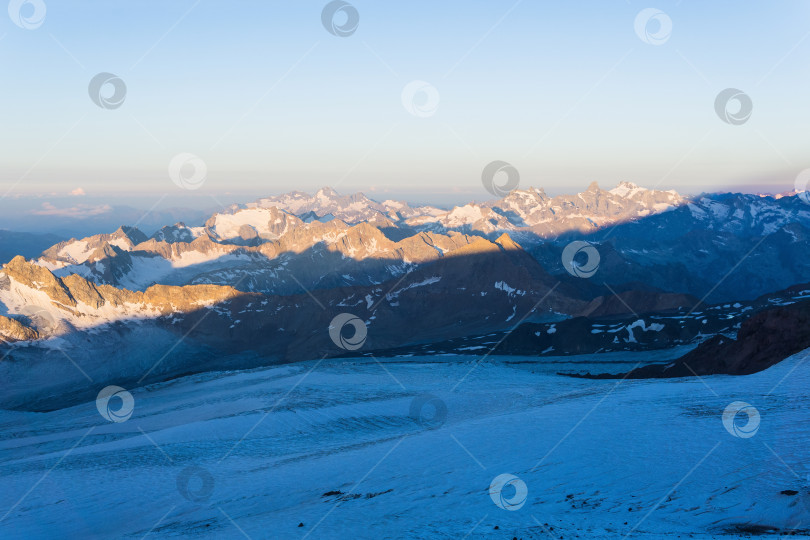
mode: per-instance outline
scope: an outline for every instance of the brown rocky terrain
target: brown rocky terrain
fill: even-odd
[[[93,257],[93,261],[103,257],[103,251],[113,244],[126,251],[133,249],[138,244],[148,239],[141,231],[133,227],[123,226],[111,234],[100,234],[81,239],[82,245],[78,250],[65,249],[76,245],[79,241],[75,238],[56,244],[44,252],[41,257],[56,264],[75,264],[84,262]]]
[[[170,320],[171,331],[190,333],[193,339],[231,351],[271,349],[287,361],[312,358],[314,349],[340,355],[324,329],[336,314],[349,311],[369,322],[368,347],[391,347],[413,342],[427,342],[446,335],[455,336],[512,326],[518,318],[531,313],[574,313],[586,305],[574,287],[556,281],[506,234],[494,242],[470,235],[422,233],[395,243],[367,223],[347,228],[348,233],[331,245],[339,261],[353,261],[352,254],[364,261],[370,248],[389,264],[408,257],[421,262],[406,273],[380,284],[314,289],[307,293],[282,296],[242,292],[235,286],[205,285],[153,285],[140,292],[92,282],[74,273],[60,278],[47,269],[17,256],[3,268],[8,293],[21,295],[20,306],[25,302],[25,291],[17,292],[20,287],[46,294],[50,304],[76,325],[91,327],[129,318]],[[340,223],[314,225],[314,230],[333,231]]]
[[[393,239],[378,226],[366,222],[350,225],[338,219],[322,222],[303,223],[293,216],[286,216],[297,223],[275,239],[264,238],[261,242],[224,242],[212,232],[213,222],[196,238],[183,242],[174,240],[178,234],[185,234],[187,239],[191,233],[178,227],[162,230],[155,237],[125,249],[111,243],[101,243],[82,264],[58,267],[67,263],[53,258],[53,254],[41,258],[38,263],[55,268],[58,276],[77,273],[98,284],[141,289],[152,284],[139,279],[140,268],[157,264],[163,268],[162,274],[156,276],[157,283],[178,284],[188,283],[231,284],[246,276],[245,286],[250,290],[268,293],[291,293],[316,288],[377,283],[396,277],[405,271],[404,266],[432,262],[482,238],[451,231],[445,234],[391,229],[398,232]],[[272,208],[265,210],[269,216],[282,214],[278,209]]]
[[[542,238],[554,238],[562,234],[576,232],[584,234],[593,232],[610,224],[625,222],[658,213],[684,204],[684,198],[674,192],[649,190],[624,181],[612,190],[602,190],[595,181],[583,193],[550,197],[541,189],[514,190],[503,199],[478,205],[469,204],[435,216],[429,215],[416,216],[407,220],[408,225],[421,226],[435,223],[446,229],[463,229],[489,234],[499,231],[520,231]]]
[[[243,294],[232,287],[213,285],[197,285],[177,286],[155,285],[142,292],[121,289],[108,285],[97,285],[75,274],[59,278],[45,268],[26,261],[23,257],[17,256],[4,267],[3,271],[7,277],[24,286],[46,294],[54,306],[73,314],[79,314],[81,303],[95,310],[104,307],[122,308],[129,305],[136,309],[153,310],[161,315],[194,310],[206,305],[224,301]],[[92,313],[83,312],[92,317]]]
[[[37,331],[26,326],[17,320],[10,317],[0,316],[0,342],[28,341],[38,339],[39,335]]]
[[[810,299],[795,304],[768,308],[754,315],[742,323],[735,340],[722,335],[717,335],[702,343],[695,349],[668,365],[653,365],[641,367],[624,374],[583,375],[587,378],[627,378],[632,379],[655,378],[671,378],[721,374],[744,375],[759,372],[782,361],[786,358],[810,347]]]

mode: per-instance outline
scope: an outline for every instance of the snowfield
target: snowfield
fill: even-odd
[[[810,531],[810,366],[805,351],[762,373],[743,377],[720,376],[688,380],[596,381],[567,378],[554,373],[559,367],[529,359],[488,358],[483,364],[447,357],[316,361],[248,371],[207,373],[130,390],[135,402],[131,417],[120,424],[105,420],[94,402],[46,413],[0,411],[0,538],[168,538],[191,536],[214,538],[594,538],[737,538],[750,532],[793,531],[800,537]],[[746,414],[737,415],[738,437],[724,427],[723,412],[733,401],[749,403],[759,411],[759,428],[745,430]],[[519,479],[490,497],[490,483],[502,473]],[[623,354],[623,363],[640,361],[645,355]],[[525,501],[520,501],[521,483],[526,487]]]

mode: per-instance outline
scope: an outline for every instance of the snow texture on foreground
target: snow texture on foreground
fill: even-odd
[[[696,538],[739,537],[741,530],[794,529],[802,535],[810,525],[810,423],[810,362],[803,362],[806,351],[764,372],[746,377],[715,376],[702,380],[592,381],[558,377],[539,364],[510,365],[497,360],[478,366],[452,391],[474,364],[424,359],[306,363],[243,372],[209,373],[132,390],[136,406],[130,420],[111,424],[100,415],[94,402],[48,413],[0,412],[1,441],[0,538],[121,538],[200,536],[215,538],[573,538],[657,538],[689,534]],[[762,416],[759,430],[749,439],[732,436],[721,421],[724,409],[735,400],[752,404]],[[519,477],[529,490],[524,506],[515,512],[499,508],[490,497],[489,485],[496,476],[506,473]],[[446,422],[435,428],[409,416],[413,399],[426,393],[437,397],[446,405]]]

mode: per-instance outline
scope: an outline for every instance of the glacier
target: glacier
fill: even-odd
[[[810,525],[810,433],[806,414],[810,400],[810,349],[757,374],[668,380],[581,380],[556,374],[567,359],[444,357],[333,359],[238,371],[201,373],[130,390],[135,408],[126,422],[106,421],[92,401],[49,412],[0,411],[0,535],[4,538],[167,538],[192,535],[210,538],[572,538],[659,538],[684,534],[696,538],[731,538],[746,533],[776,531],[806,534]],[[502,474],[515,475],[527,488],[525,503],[516,511],[498,507],[489,493],[491,481]],[[753,436],[736,436],[723,425],[723,412],[730,403],[742,401],[758,409],[761,421]],[[610,358],[623,366],[649,360],[650,353],[617,353]]]

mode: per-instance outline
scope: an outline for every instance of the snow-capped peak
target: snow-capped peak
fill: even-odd
[[[631,182],[622,181],[614,188],[609,191],[610,193],[620,197],[627,198],[631,198],[637,194],[650,191]]]

